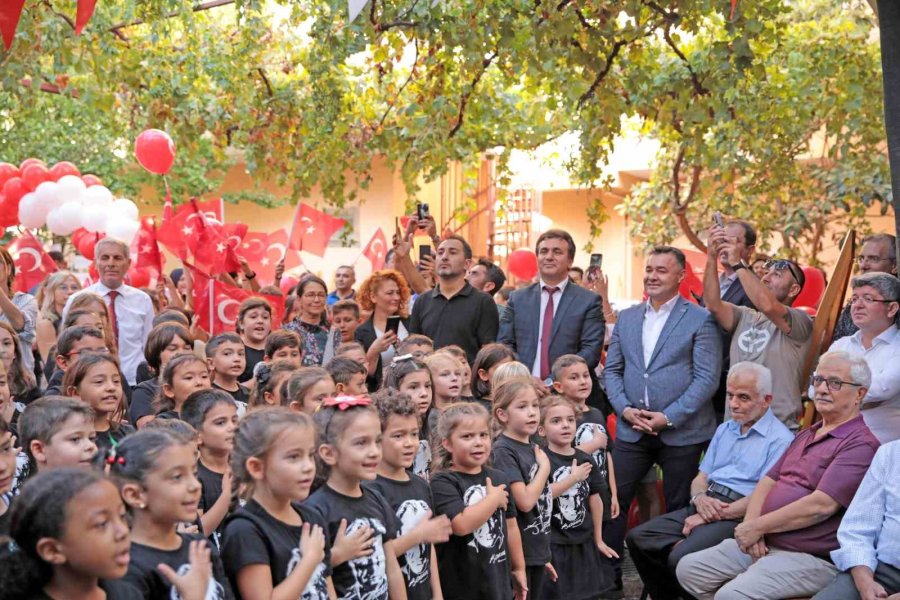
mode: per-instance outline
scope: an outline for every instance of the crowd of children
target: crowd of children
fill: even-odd
[[[517,598],[586,600],[601,597],[612,587],[614,552],[603,542],[603,524],[618,513],[610,440],[602,413],[586,405],[592,381],[584,360],[574,355],[561,356],[552,367],[553,386],[548,391],[502,344],[485,345],[471,366],[461,348],[433,348],[429,338],[413,334],[399,342],[380,376],[373,379],[366,350],[338,327],[342,340],[335,348],[315,331],[272,330],[271,311],[263,300],[250,299],[239,310],[238,333],[222,333],[198,345],[186,324],[162,312],[145,345],[145,379],[131,389],[123,378],[114,349],[96,323],[72,324],[59,336],[53,392],[29,399],[28,381],[14,351],[7,351],[0,367],[0,599],[137,598],[199,600],[433,598],[503,600]],[[359,309],[351,300],[336,304],[334,320],[359,321]],[[309,344],[325,342],[323,366],[305,366]]]

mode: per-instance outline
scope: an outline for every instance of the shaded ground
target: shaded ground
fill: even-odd
[[[642,588],[642,583],[626,549],[626,555],[623,564],[623,582],[625,594],[625,600],[640,600]]]

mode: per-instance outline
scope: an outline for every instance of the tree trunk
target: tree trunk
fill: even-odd
[[[894,212],[896,233],[900,236],[900,3],[896,0],[878,0],[877,4],[879,21],[883,75],[885,119],[892,184],[892,201]],[[898,264],[900,264],[900,245],[898,245]]]

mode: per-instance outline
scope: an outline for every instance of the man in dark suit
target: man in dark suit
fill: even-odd
[[[723,301],[738,306],[743,306],[756,310],[755,306],[748,297],[742,284],[727,258],[727,252],[719,252],[718,261],[723,270],[719,278],[720,297]],[[749,264],[751,258],[754,254],[757,235],[755,228],[748,222],[741,220],[732,220],[725,224],[725,234],[729,239],[733,239],[735,246],[740,254],[741,260]],[[731,333],[722,330],[723,354],[722,374],[720,378],[719,387],[712,399],[718,423],[724,422],[726,383],[727,376],[730,366],[729,351],[731,344]],[[702,297],[697,297],[698,303],[706,307]]]
[[[532,375],[548,386],[552,363],[563,354],[576,354],[585,359],[592,375],[599,362],[605,334],[605,324],[600,296],[569,281],[568,274],[574,260],[576,248],[572,235],[562,230],[552,229],[543,233],[538,239],[536,246],[541,281],[510,294],[506,310],[501,320],[498,341],[506,345],[516,353],[520,362],[532,369]],[[599,387],[595,382],[593,394],[599,394]]]

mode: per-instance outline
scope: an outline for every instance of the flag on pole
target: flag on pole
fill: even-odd
[[[21,236],[15,239],[6,247],[13,259],[16,268],[15,289],[26,293],[35,286],[39,284],[49,275],[58,270],[56,263],[44,250],[42,243],[26,229]]]
[[[387,244],[385,236],[381,228],[378,228],[363,251],[363,255],[371,262],[373,272],[384,268],[387,250]]]
[[[245,300],[252,297],[260,297],[266,299],[273,308],[272,323],[281,323],[284,312],[284,297],[278,296],[254,293],[242,288],[234,286],[212,278],[195,266],[185,263],[186,268],[190,270],[193,281],[193,296],[195,313],[198,317],[198,326],[211,335],[228,331],[234,331],[240,305]]]
[[[293,221],[289,239],[288,247],[300,251],[305,251],[323,257],[329,241],[333,235],[344,227],[347,222],[343,219],[334,217],[324,212],[320,211],[301,202],[298,206]]]

